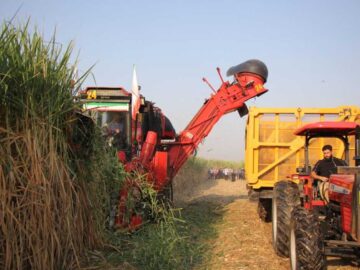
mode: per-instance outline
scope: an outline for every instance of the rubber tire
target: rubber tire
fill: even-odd
[[[277,255],[284,257],[289,257],[289,236],[291,216],[292,211],[294,207],[300,204],[300,196],[299,192],[298,185],[293,182],[284,180],[277,182],[274,186],[273,196],[272,203],[272,233],[273,247]]]
[[[290,254],[290,265],[292,270],[322,270],[326,269],[326,258],[323,253],[323,236],[321,232],[320,223],[318,219],[314,213],[305,209],[301,206],[298,206],[293,209],[292,216],[292,220],[290,226],[290,242],[289,246]]]
[[[260,218],[263,222],[270,222],[271,220],[271,212],[272,208],[271,199],[267,199],[259,198],[258,203],[258,207],[257,211]]]

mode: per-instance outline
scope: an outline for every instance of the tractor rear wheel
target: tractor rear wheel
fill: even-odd
[[[294,182],[283,180],[276,183],[274,187],[273,193],[272,206],[272,234],[273,246],[276,253],[280,256],[285,257],[289,257],[289,233],[290,227],[291,213],[294,207],[300,204],[300,198],[298,186]]]
[[[290,261],[292,270],[297,270],[301,269],[308,270],[321,270],[326,269],[326,260],[322,251],[323,249],[323,242],[319,220],[315,214],[305,209],[301,205],[294,208],[292,215],[292,220],[290,226],[290,243],[289,247],[290,251]]]

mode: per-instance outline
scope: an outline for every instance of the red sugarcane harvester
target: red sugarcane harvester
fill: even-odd
[[[138,94],[136,86],[131,93],[122,88],[88,87],[82,92],[81,97],[85,110],[103,130],[107,137],[107,142],[118,150],[118,157],[129,173],[138,171],[146,173],[148,181],[158,193],[171,190],[171,182],[182,166],[193,153],[223,115],[237,110],[241,117],[248,113],[245,101],[261,95],[268,91],[263,87],[269,73],[264,63],[258,60],[250,60],[228,69],[227,76],[233,76],[233,82],[224,81],[218,68],[217,70],[221,80],[221,85],[216,91],[204,78],[203,80],[212,88],[213,92],[184,130],[177,135],[168,118],[154,104]],[[130,195],[136,200],[141,198],[140,190],[136,191],[137,183],[130,176],[121,191],[118,205],[113,224],[117,227],[126,227],[135,228],[141,224],[144,216],[131,210],[126,202]]]

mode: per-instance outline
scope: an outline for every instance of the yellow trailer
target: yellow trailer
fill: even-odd
[[[296,173],[296,168],[304,166],[304,139],[293,134],[295,129],[307,123],[322,121],[353,121],[360,122],[360,107],[354,106],[342,106],[333,108],[264,108],[250,107],[248,116],[246,129],[245,160],[245,168],[246,178],[250,196],[253,199],[260,199],[259,210],[260,215],[264,220],[269,218],[267,213],[271,204],[272,189],[276,181],[288,178],[292,174]],[[316,161],[322,158],[322,154],[321,149],[324,144],[332,144],[335,157],[344,158],[344,147],[342,142],[338,139],[333,139],[319,138],[311,141],[309,149],[310,164],[314,165]],[[354,149],[350,149],[350,157],[354,155]],[[349,145],[354,145],[351,141]]]

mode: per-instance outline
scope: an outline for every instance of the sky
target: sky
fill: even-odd
[[[228,68],[250,59],[260,59],[267,65],[269,72],[267,87],[269,92],[255,100],[250,100],[247,106],[266,107],[334,107],[342,105],[359,105],[360,97],[360,0],[337,1],[331,0],[273,1],[217,0],[130,1],[120,0],[114,1],[102,0],[64,1],[44,0],[0,0],[0,21],[8,21],[16,14],[14,23],[23,23],[29,20],[48,40],[56,30],[56,41],[65,46],[73,40],[75,56],[78,56],[80,74],[95,64],[92,71],[95,81],[91,76],[83,86],[122,86],[130,90],[133,64],[136,65],[138,81],[142,88],[141,92],[147,99],[155,102],[171,120],[178,133],[183,129],[200,108],[206,98],[210,97],[211,91],[201,80],[204,76],[216,87],[221,86],[215,67],[220,67],[224,76]],[[199,148],[198,155],[206,158],[238,161],[244,158],[244,143],[246,118],[240,119],[236,112],[222,118]]]

